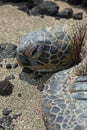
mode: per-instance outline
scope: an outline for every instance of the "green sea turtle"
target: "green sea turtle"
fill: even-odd
[[[45,83],[45,87],[43,91],[44,95],[42,100],[43,118],[45,122],[47,130],[87,130],[87,79],[87,75],[86,77],[87,71],[87,26],[81,23],[73,22],[73,23],[69,21],[64,24],[59,25],[51,28],[43,29],[33,32],[22,37],[21,42],[17,49],[17,60],[19,64],[23,67],[27,67],[32,70],[35,71],[56,71],[63,70],[61,71],[56,73]],[[74,67],[70,68],[68,68],[72,66],[75,65]]]

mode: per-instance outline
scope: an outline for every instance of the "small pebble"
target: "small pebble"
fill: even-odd
[[[44,85],[40,86],[38,86],[37,89],[41,91],[43,91],[44,87]]]
[[[55,20],[60,20],[60,18],[61,17],[57,16],[56,15]]]
[[[42,18],[44,18],[44,15],[39,16]]]
[[[18,95],[18,97],[21,97],[22,96],[20,92]]]
[[[0,118],[0,124],[4,123],[3,122],[3,118]]]
[[[73,15],[73,19],[75,19],[79,20],[83,19],[83,13],[81,11],[80,13],[76,13]]]
[[[3,115],[7,116],[8,115],[13,111],[11,110],[7,110],[9,109],[5,108],[2,113],[3,113]]]
[[[0,67],[3,67],[2,63],[1,65],[0,63]]]
[[[15,79],[15,76],[13,75],[11,75],[7,77],[6,76],[5,80],[10,80]]]
[[[18,64],[16,62],[14,65],[13,63],[13,68],[17,68],[18,66]]]
[[[9,69],[13,68],[12,67],[12,66],[9,62],[7,65],[6,63],[6,68]]]

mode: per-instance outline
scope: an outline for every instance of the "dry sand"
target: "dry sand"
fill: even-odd
[[[22,116],[18,117],[16,121],[14,121],[15,125],[15,130],[46,130],[44,123],[42,119],[41,101],[43,93],[38,90],[37,91],[37,86],[40,85],[42,85],[49,77],[49,75],[45,75],[42,79],[35,80],[33,75],[32,74],[26,75],[23,74],[25,73],[21,73],[21,69],[19,66],[17,69],[13,69],[9,70],[5,69],[6,64],[9,63],[14,64],[16,61],[16,59],[6,59],[2,61],[3,65],[3,68],[0,68],[0,80],[2,80],[6,77],[12,74],[16,75],[15,76],[15,79],[11,80],[12,84],[15,86],[13,92],[10,96],[6,97],[4,97],[0,96],[0,115],[1,117],[2,110],[7,107],[7,108],[12,109],[13,112],[12,113],[22,112]],[[54,20],[56,19],[51,17],[45,16],[43,19],[39,17],[41,16],[36,17],[32,16],[28,16],[26,13],[16,9],[24,4],[8,4],[6,5],[0,6],[0,43],[7,43],[9,42],[18,45],[20,37],[26,33],[37,29],[38,28],[47,27],[59,24],[59,23],[63,23],[67,20],[63,19],[59,20]],[[54,1],[59,5],[60,5],[60,10],[61,10],[66,7],[70,7],[71,6],[66,3],[58,1]],[[76,8],[77,7],[72,7],[74,10],[74,12],[78,12],[82,11],[84,14],[84,16],[86,16],[86,12],[82,10],[81,9],[80,7]],[[22,94],[22,97],[18,97],[19,92],[20,93]],[[20,74],[24,79],[25,80],[21,80],[20,78]],[[85,22],[87,22],[86,18],[85,17]]]

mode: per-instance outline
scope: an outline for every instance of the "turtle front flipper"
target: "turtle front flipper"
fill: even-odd
[[[47,130],[86,130],[87,128],[87,92],[87,76],[81,76],[77,77],[77,76],[73,74],[74,70],[74,68],[66,70],[65,70],[55,74],[46,82],[44,90],[44,94],[42,102],[43,116],[44,121],[47,128]],[[71,76],[71,72],[72,70],[72,74]]]

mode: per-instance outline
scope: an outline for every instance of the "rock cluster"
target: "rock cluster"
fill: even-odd
[[[86,7],[87,9],[87,0],[63,0],[65,1],[69,3],[69,4],[78,5],[82,5],[82,7]]]
[[[32,9],[31,12],[32,15],[43,15],[56,16],[58,13],[59,6],[54,2],[48,1],[44,1],[46,2],[43,2],[37,6]]]
[[[14,130],[15,124],[14,125],[13,120],[16,120],[20,115],[21,117],[21,113],[20,112],[11,116],[10,117],[10,113],[12,113],[12,110],[9,110],[8,108],[4,108],[6,109],[3,109],[2,113],[2,117],[0,117],[0,130]]]
[[[32,0],[33,2],[33,4],[29,2],[26,9],[26,6],[25,9],[21,9],[23,10],[29,14],[30,16],[30,14],[36,16],[41,15],[41,18],[44,18],[44,15],[52,16],[56,17],[56,19],[64,18],[68,19],[71,18],[81,20],[83,17],[82,11],[81,13],[77,13],[73,15],[73,9],[71,8],[65,8],[61,11],[59,11],[59,6],[54,2],[49,1],[45,1],[41,2],[42,1],[36,0],[38,1],[36,5],[34,2],[34,0]],[[76,4],[77,1],[76,0],[75,3],[74,2],[74,1],[72,2],[68,1],[70,3]]]

